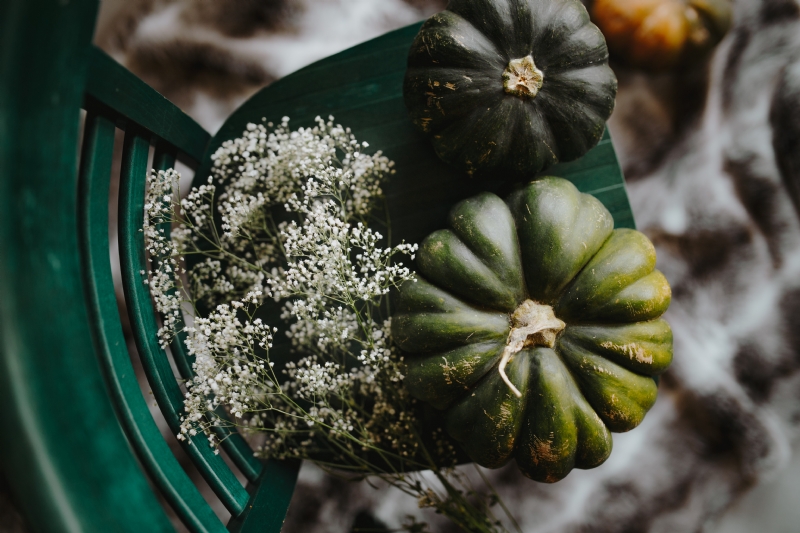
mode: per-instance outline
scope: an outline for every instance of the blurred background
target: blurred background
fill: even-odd
[[[675,334],[675,362],[662,380],[659,400],[641,427],[630,434],[614,435],[614,454],[600,469],[574,472],[557,485],[541,485],[521,477],[513,466],[492,472],[493,480],[527,532],[639,532],[790,533],[800,530],[800,371],[800,217],[800,5],[797,0],[596,0],[586,5],[608,39],[619,84],[616,108],[608,124],[626,177],[637,226],[656,243],[659,266],[671,282],[675,297],[667,315]],[[446,0],[102,0],[95,43],[189,114],[213,134],[231,112],[257,90],[307,64],[391,30],[418,21],[445,7]],[[305,464],[287,521],[286,532],[349,532],[354,526],[375,531],[396,528],[408,514],[430,521],[433,531],[451,531],[434,515],[424,515],[413,500],[389,489],[345,483]],[[0,476],[0,532],[26,532]]]

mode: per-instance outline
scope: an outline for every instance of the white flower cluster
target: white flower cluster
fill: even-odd
[[[278,386],[272,368],[274,364],[257,355],[272,346],[273,334],[278,328],[271,329],[258,318],[252,319],[249,312],[254,306],[251,301],[257,296],[253,294],[249,299],[233,301],[230,305],[221,304],[206,317],[197,317],[192,327],[186,327],[188,353],[196,358],[193,367],[196,374],[195,378],[187,382],[188,390],[185,399],[187,415],[183,417],[179,439],[195,435],[199,427],[206,432],[212,445],[217,443],[210,430],[215,418],[208,420],[206,415],[216,412],[221,405],[236,419],[242,419],[246,414],[263,409],[266,397]],[[248,318],[240,321],[239,310],[243,310]]]
[[[148,179],[148,187],[145,199],[143,229],[146,250],[155,266],[155,270],[149,270],[145,283],[149,284],[151,293],[154,299],[157,311],[162,315],[163,324],[158,333],[161,346],[165,348],[173,337],[175,328],[179,326],[182,301],[179,292],[180,280],[179,276],[184,272],[179,269],[179,254],[177,244],[168,238],[170,231],[174,210],[173,199],[177,197],[179,174],[174,170],[152,172]]]
[[[413,258],[417,245],[384,246],[384,236],[366,226],[382,193],[381,183],[393,172],[393,163],[379,153],[369,156],[348,129],[318,118],[316,127],[289,131],[287,118],[271,132],[265,125],[249,124],[242,137],[227,142],[215,153],[211,179],[177,201],[178,174],[172,170],[151,175],[144,232],[153,264],[149,286],[166,321],[159,335],[165,347],[180,326],[181,297],[212,311],[195,318],[194,326],[185,328],[187,349],[194,358],[194,378],[186,382],[185,413],[179,438],[205,433],[212,445],[218,444],[211,430],[216,425],[239,425],[272,433],[261,453],[282,456],[303,453],[297,448],[315,446],[314,433],[361,443],[361,448],[387,442],[399,456],[414,453],[410,414],[404,411],[411,401],[397,384],[402,381],[400,357],[392,351],[383,300],[391,288],[414,279],[410,270],[394,260],[400,253]],[[276,375],[268,354],[278,327],[271,329],[255,316],[269,298],[281,304],[286,335],[299,358]],[[189,253],[195,258],[186,273],[177,267]],[[220,406],[231,415],[230,421],[219,417]],[[221,221],[219,233],[214,218],[215,208]],[[274,218],[276,210],[281,212],[281,222]],[[169,222],[176,222],[169,238]],[[225,191],[216,196],[220,183]]]
[[[315,127],[289,131],[289,117],[285,117],[273,131],[268,130],[273,125],[249,124],[241,137],[225,142],[212,157],[214,163],[213,174],[218,183],[225,183],[225,191],[219,199],[224,236],[232,240],[242,231],[250,235],[268,215],[263,208],[296,200],[300,189],[304,196],[319,197],[322,191],[316,189],[319,184],[324,189],[334,188],[341,193],[343,201],[343,218],[347,220],[366,216],[372,211],[374,199],[382,195],[381,183],[388,174],[393,173],[394,164],[379,152],[369,156],[359,151],[369,145],[365,142],[359,143],[349,130],[333,123],[333,116],[327,122],[317,116]]]

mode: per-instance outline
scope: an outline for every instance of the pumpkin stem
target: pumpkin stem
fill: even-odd
[[[537,95],[543,84],[544,73],[536,67],[532,55],[529,54],[527,57],[511,60],[502,75],[504,83],[504,90],[507,93],[525,98],[533,98]]]
[[[523,302],[512,314],[512,328],[508,336],[498,368],[502,379],[517,397],[522,397],[521,393],[510,381],[505,371],[506,366],[513,356],[524,348],[531,346],[544,346],[552,348],[559,332],[565,328],[566,324],[556,317],[551,306],[537,303],[529,299]]]

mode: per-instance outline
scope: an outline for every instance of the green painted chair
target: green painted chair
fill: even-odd
[[[119,197],[119,256],[128,313],[140,358],[156,401],[174,435],[182,409],[181,379],[191,376],[191,360],[178,343],[171,350],[178,377],[156,339],[157,320],[141,272],[146,269],[141,228],[145,181],[150,166],[165,170],[179,160],[196,170],[195,180],[205,180],[213,151],[225,140],[240,135],[247,123],[290,116],[293,126],[308,125],[316,115],[331,115],[397,162],[398,173],[386,189],[395,238],[415,242],[442,225],[451,204],[488,187],[502,193],[503,185],[470,182],[438,160],[426,140],[416,133],[406,115],[401,93],[406,53],[419,25],[409,26],[306,67],[264,89],[234,113],[214,138],[150,87],[91,45],[98,0],[7,0],[0,5],[0,466],[29,525],[36,531],[173,531],[157,492],[190,531],[280,531],[293,493],[299,463],[256,460],[241,435],[229,434],[222,444],[233,468],[211,450],[202,435],[184,445],[184,450],[233,519],[223,525],[181,466],[158,429],[137,382],[116,303],[109,250],[108,202],[115,131],[125,131]],[[609,135],[581,160],[551,168],[547,173],[569,178],[582,190],[596,195],[611,211],[618,227],[633,227],[633,219]],[[81,135],[81,108],[86,111]]]

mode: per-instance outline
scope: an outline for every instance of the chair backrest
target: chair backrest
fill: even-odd
[[[119,261],[127,310],[138,354],[153,394],[172,434],[178,435],[183,407],[183,395],[167,354],[157,341],[158,324],[146,283],[148,266],[145,258],[142,228],[146,180],[150,167],[163,171],[174,166],[177,157],[193,168],[202,158],[210,137],[199,125],[159,94],[98,49],[90,47],[84,104],[86,115],[78,181],[79,236],[86,294],[95,344],[120,421],[143,466],[181,520],[195,530],[225,530],[163,440],[140,391],[125,341],[117,309],[109,255],[108,222],[109,183],[116,127],[125,130],[119,183],[118,220]],[[183,448],[212,490],[234,518],[228,530],[279,531],[294,487],[298,465],[271,461],[266,466],[253,457],[252,449],[237,432],[219,435],[224,451],[252,489],[248,492],[221,456],[216,454],[202,434],[181,442]],[[182,379],[192,378],[192,363],[180,338],[171,345],[171,355]],[[148,165],[151,146],[154,150],[152,164]]]
[[[221,439],[233,469],[199,436],[184,442],[184,450],[232,517],[226,529],[179,463],[158,428],[142,394],[126,344],[115,295],[109,247],[109,192],[116,130],[125,131],[119,185],[118,235],[119,255],[127,310],[141,363],[170,432],[177,435],[184,398],[167,354],[156,341],[157,321],[145,283],[147,267],[141,230],[146,178],[150,168],[167,169],[178,159],[194,168],[203,157],[210,135],[166,99],[89,43],[98,4],[90,0],[58,3],[5,2],[2,8],[2,91],[0,95],[2,194],[0,310],[0,394],[2,398],[2,467],[28,520],[36,531],[157,531],[173,529],[148,483],[148,477],[182,522],[192,531],[280,531],[294,487],[299,464],[256,461],[248,444],[236,432]],[[172,356],[182,378],[191,377],[191,362],[177,342]],[[79,133],[81,107],[86,110],[82,139]]]
[[[393,240],[416,242],[443,225],[451,205],[484,189],[503,192],[505,184],[471,181],[438,160],[429,142],[410,125],[402,99],[402,82],[407,53],[419,25],[403,28],[306,67],[266,87],[238,109],[213,138],[181,111],[90,43],[97,0],[5,1],[0,8],[0,312],[0,463],[30,524],[39,531],[162,531],[172,526],[148,483],[149,479],[180,520],[192,531],[279,531],[293,492],[298,463],[256,460],[239,434],[221,435],[230,466],[199,436],[184,443],[184,450],[233,518],[225,527],[182,468],[159,431],[138,385],[117,307],[110,261],[108,211],[115,132],[124,131],[118,202],[119,259],[127,309],[138,354],[154,396],[172,434],[177,434],[183,399],[173,363],[181,379],[191,377],[191,361],[179,342],[172,345],[170,358],[156,341],[157,320],[144,281],[147,268],[141,231],[146,177],[150,168],[169,169],[179,160],[196,169],[195,180],[206,180],[213,151],[225,140],[241,135],[247,123],[291,117],[293,127],[310,125],[316,115],[330,115],[397,162],[398,171],[386,188]],[[617,227],[633,227],[633,218],[609,134],[582,159],[548,169],[547,173],[571,179],[580,190],[594,194],[611,210]],[[275,358],[285,357],[288,346],[275,340]],[[79,132],[81,107],[86,111],[82,139]]]

